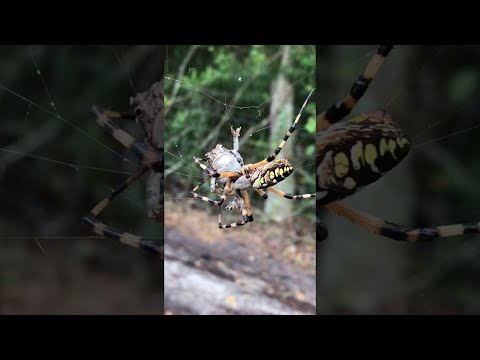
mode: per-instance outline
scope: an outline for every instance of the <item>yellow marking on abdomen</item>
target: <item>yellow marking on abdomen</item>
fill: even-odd
[[[334,163],[335,163],[334,167],[334,171],[337,177],[340,178],[345,177],[349,170],[349,162],[347,156],[342,152],[339,153],[334,156]]]
[[[353,168],[356,170],[358,170],[365,164],[364,157],[363,142],[361,141],[357,141],[355,145],[351,147],[351,157]]]
[[[397,144],[401,147],[405,146],[405,145],[409,144],[409,140],[407,138],[401,137],[403,138],[397,138]]]
[[[396,142],[392,139],[391,138],[388,142],[389,150],[392,155],[393,158],[396,159],[398,158],[395,156]]]
[[[352,190],[355,188],[356,188],[357,184],[353,178],[351,177],[347,177],[344,182],[343,186],[347,189]]]
[[[368,118],[364,116],[359,115],[361,116],[359,116],[353,117],[350,121],[354,123],[360,123],[366,120]]]
[[[388,147],[387,142],[385,138],[382,138],[380,142],[379,148],[380,150],[380,156],[384,156],[387,151],[388,151]]]
[[[370,166],[373,172],[379,173],[379,170],[375,164],[375,160],[377,159],[378,155],[377,150],[373,144],[367,144],[365,148],[365,160]]]

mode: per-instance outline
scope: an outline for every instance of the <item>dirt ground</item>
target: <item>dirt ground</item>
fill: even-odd
[[[313,224],[300,217],[293,217],[280,224],[267,224],[257,220],[240,228],[222,230],[218,229],[216,216],[205,210],[190,209],[185,214],[185,207],[179,207],[167,202],[165,217],[165,314],[314,314],[316,293],[315,276],[315,246]]]
[[[104,239],[60,239],[43,242],[41,249],[34,240],[2,240],[2,250],[0,256],[0,314],[163,314],[163,264],[159,259],[132,248]]]

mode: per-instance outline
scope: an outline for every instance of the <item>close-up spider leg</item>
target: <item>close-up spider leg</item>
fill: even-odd
[[[436,239],[480,232],[480,222],[454,224],[450,225],[436,226],[425,228],[409,229],[401,225],[396,224],[371,215],[367,213],[360,211],[340,202],[335,202],[325,205],[329,210],[337,214],[346,218],[352,222],[361,226],[371,232],[395,240],[411,242],[417,242],[428,241]]]
[[[317,92],[316,169],[317,241],[330,240],[317,243],[317,313],[398,313],[478,313],[478,272],[475,265],[479,251],[477,235],[480,231],[479,196],[477,188],[478,168],[478,153],[475,147],[480,110],[473,99],[478,97],[480,47],[476,46],[427,46],[382,45],[374,46],[317,46]],[[351,91],[342,97],[349,86]]]
[[[409,153],[410,141],[404,133],[400,130],[386,111],[382,109],[374,113],[363,114],[350,120],[343,120],[351,111],[360,98],[365,94],[366,90],[393,47],[389,45],[380,45],[365,71],[354,84],[346,97],[336,105],[332,105],[326,112],[322,112],[317,118],[317,152],[317,201],[319,205],[327,205],[327,208],[374,233],[396,240],[405,240],[410,242],[434,240],[433,239],[480,232],[478,222],[408,230],[404,227],[387,221],[369,217],[369,215],[333,202],[354,194],[355,192],[376,181],[399,163]],[[318,232],[320,236],[324,231],[321,227]],[[321,236],[316,240],[323,240]]]
[[[397,159],[393,153],[393,159],[388,159],[384,169],[379,169],[373,164],[368,172],[368,164],[365,164],[365,158],[374,162],[377,156],[377,146],[383,146],[389,141],[395,141],[403,135],[395,129],[390,116],[383,112],[373,116],[375,124],[371,124],[370,118],[365,118],[367,121],[360,125],[364,118],[358,118],[348,121],[343,119],[351,113],[355,106],[365,93],[392,49],[394,45],[380,45],[363,72],[353,84],[348,94],[339,102],[330,106],[326,111],[322,111],[317,117],[316,153],[317,173],[317,215],[319,207],[350,195],[376,180],[397,163]],[[368,131],[375,126],[380,130],[384,129],[393,133],[392,138],[384,137],[382,133],[363,149],[362,137],[367,136],[372,138],[378,134]],[[317,218],[317,241],[325,240],[328,235],[328,231],[319,218]],[[388,154],[383,147],[378,152],[383,155]],[[329,129],[333,124],[338,124],[334,129]],[[402,158],[407,154],[402,154]],[[350,172],[353,176],[348,176]]]
[[[139,247],[157,254],[163,257],[163,249],[157,241],[153,240],[149,240],[133,234],[125,232],[121,232],[114,228],[101,222],[98,218],[99,214],[110,204],[113,199],[124,191],[132,184],[146,173],[150,169],[144,166],[141,170],[128,179],[114,190],[110,195],[97,204],[83,220],[86,224],[90,225],[94,233],[120,242],[135,247]]]
[[[348,94],[339,102],[330,106],[326,111],[324,111],[317,115],[317,131],[321,131],[326,129],[333,124],[343,119],[350,114],[354,107],[365,93],[379,70],[384,63],[386,58],[393,48],[393,45],[379,45],[376,52],[368,64],[364,71],[353,84]]]
[[[98,219],[98,215],[109,205],[111,201],[148,172],[151,171],[162,175],[164,166],[163,155],[161,145],[158,148],[153,142],[151,146],[148,142],[140,142],[119,127],[113,120],[130,119],[136,119],[138,123],[140,121],[133,115],[126,115],[111,111],[106,111],[98,106],[93,106],[91,111],[97,123],[109,133],[114,138],[128,149],[132,151],[143,164],[142,169],[128,179],[118,187],[107,197],[97,204],[83,220],[87,224],[91,226],[94,233],[120,242],[135,247],[143,248],[158,255],[163,256],[163,247],[159,242],[126,232],[122,232],[114,228],[103,223]],[[153,85],[149,92],[155,97],[163,96],[163,90],[157,91],[157,87],[161,88],[163,84],[159,83]],[[156,178],[149,178],[147,180],[147,189],[161,187]],[[155,220],[162,220],[157,211],[153,211],[151,206],[147,206],[147,211],[150,217]],[[146,107],[146,103],[140,103],[136,110],[137,115],[141,116],[147,113],[143,108]],[[147,134],[146,138],[151,140],[153,136],[149,134],[155,126],[146,122],[150,127],[145,127]],[[150,120],[150,122],[164,121],[161,116],[157,119]],[[163,100],[162,100],[154,106],[163,106]],[[142,98],[142,102],[146,95],[138,95],[138,98]],[[156,110],[155,114],[162,114],[162,110]],[[149,193],[157,194],[152,189]],[[156,179],[152,187],[152,179]],[[159,201],[163,200],[163,197],[156,200]],[[155,191],[160,192],[161,188]],[[147,197],[147,202],[151,200]],[[157,129],[161,128],[158,124]]]

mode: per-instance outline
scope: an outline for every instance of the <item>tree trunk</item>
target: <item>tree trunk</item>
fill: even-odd
[[[291,124],[294,116],[294,97],[293,88],[291,84],[284,74],[282,70],[291,65],[290,54],[290,46],[285,44],[282,48],[281,68],[278,75],[272,86],[272,101],[270,109],[270,123],[271,127],[270,136],[270,151],[273,151],[278,145],[285,135]],[[268,192],[269,197],[266,202],[265,207],[265,212],[268,217],[275,221],[280,221],[291,214],[293,204],[291,200],[286,200],[272,193]],[[280,183],[274,187],[280,190],[292,194],[295,188],[294,173],[287,178],[287,180]],[[293,135],[287,142],[278,157],[287,157],[292,154],[294,139]]]

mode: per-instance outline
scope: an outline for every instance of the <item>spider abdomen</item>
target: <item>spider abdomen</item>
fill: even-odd
[[[410,147],[410,141],[402,131],[393,121],[390,115],[384,109],[371,113],[363,114],[350,120],[338,122],[317,135],[317,200],[322,205],[344,198],[358,191],[367,185],[377,180],[394,167],[407,155]]]
[[[253,187],[259,189],[267,188],[275,185],[283,180],[287,177],[292,173],[294,169],[292,165],[290,164],[286,158],[281,158],[268,163],[254,170],[250,178]]]

